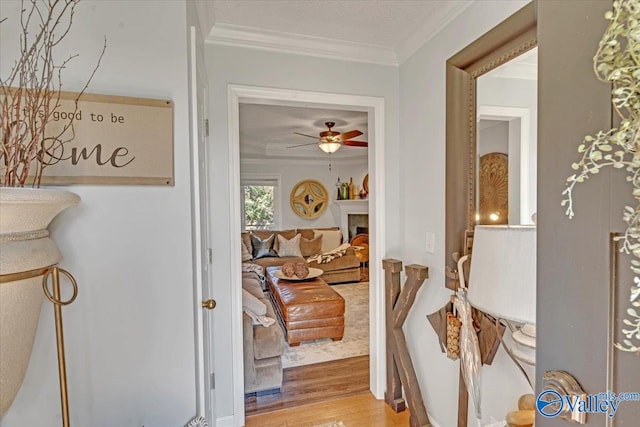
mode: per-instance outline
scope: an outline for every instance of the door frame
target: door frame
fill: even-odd
[[[369,141],[368,170],[370,178],[369,221],[374,226],[370,228],[371,256],[369,301],[370,355],[370,390],[377,399],[383,399],[386,380],[384,289],[382,263],[386,248],[385,241],[385,170],[384,157],[385,123],[385,107],[384,98],[378,97],[328,93],[230,84],[228,88],[228,100],[230,223],[231,228],[230,237],[231,305],[232,327],[232,364],[234,412],[237,423],[244,420],[244,388],[242,319],[241,254],[239,237],[241,233],[240,190],[239,105],[243,103],[304,107],[327,108],[367,112]]]
[[[211,314],[207,313],[210,325],[208,329],[204,327],[205,314],[201,304],[204,299],[212,296],[212,278],[210,264],[203,250],[203,243],[210,243],[210,223],[209,215],[202,216],[201,193],[205,196],[205,208],[209,203],[208,176],[205,169],[204,175],[200,174],[200,162],[206,161],[207,143],[207,136],[203,130],[204,123],[200,121],[208,116],[208,87],[200,36],[195,26],[189,26],[189,100],[191,176],[191,211],[193,295],[194,315],[196,415],[205,417],[209,423],[215,423],[215,400],[212,395],[211,374],[213,370],[211,359],[213,355]],[[200,90],[204,90],[202,118],[199,114],[198,94]],[[202,280],[206,264],[210,266],[206,270],[206,280]],[[205,155],[205,159],[200,158],[201,150]],[[206,86],[199,86],[202,81]]]

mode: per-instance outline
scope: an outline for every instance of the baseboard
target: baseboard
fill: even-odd
[[[234,421],[234,417],[235,416],[231,415],[230,416],[220,417],[221,418],[216,418],[215,425],[217,427],[237,427]],[[241,425],[243,424],[239,424],[237,425]]]

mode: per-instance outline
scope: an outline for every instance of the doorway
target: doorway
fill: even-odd
[[[277,323],[248,326],[249,318],[244,317],[245,417],[282,408],[341,398],[369,391],[369,279],[360,268],[368,246],[361,238],[368,240],[368,200],[364,189],[368,170],[368,113],[364,111],[335,110],[310,106],[300,107],[240,103],[240,163],[243,246],[247,248],[242,265],[242,287],[266,306],[266,316]],[[327,312],[319,310],[307,320],[318,323],[288,332],[281,306],[269,297],[274,295],[267,269],[279,269],[283,264],[304,261],[318,254],[337,250],[345,242],[353,247],[334,262],[307,265],[312,269],[320,268],[324,273],[318,278],[344,299],[343,327],[340,338],[332,339],[337,332],[320,325],[335,321],[326,318]],[[278,255],[253,258],[257,251],[254,238],[267,239],[274,234],[273,248]],[[337,150],[327,154],[320,146],[329,133],[327,126],[332,126],[342,142]],[[300,343],[293,344],[288,333],[305,335]],[[329,233],[318,239],[318,229]],[[358,229],[360,243],[353,240]],[[295,283],[291,290],[299,289],[300,283]],[[308,209],[316,203],[316,209]]]
[[[385,187],[384,152],[384,99],[375,97],[358,96],[234,85],[228,87],[228,118],[230,165],[229,169],[231,236],[240,236],[241,230],[240,170],[239,117],[240,104],[254,104],[325,108],[366,112],[368,117],[369,153],[368,161],[370,196],[369,201],[370,237],[371,247],[370,256],[369,321],[370,353],[369,370],[370,374],[369,389],[378,400],[383,398],[385,379],[384,323],[384,288],[381,261],[385,253],[384,224]],[[242,294],[240,266],[241,262],[240,239],[231,239],[230,246],[231,253],[230,257],[232,272],[231,294],[232,309],[232,333],[234,414],[240,419],[244,419],[243,343],[242,338]]]

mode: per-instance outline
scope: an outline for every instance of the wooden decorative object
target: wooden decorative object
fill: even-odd
[[[396,413],[405,410],[405,400],[402,396],[403,385],[410,414],[410,427],[416,427],[431,426],[422,397],[415,371],[413,367],[406,341],[402,327],[408,315],[417,293],[424,282],[428,277],[428,268],[420,265],[408,265],[405,270],[406,276],[405,284],[401,290],[400,281],[400,274],[402,270],[402,262],[394,259],[385,259],[382,264],[385,271],[386,317],[386,349],[387,371],[387,390],[385,394],[385,401]]]
[[[350,244],[351,246],[356,247],[355,254],[358,259],[361,263],[367,263],[369,260],[369,235],[362,233],[358,234],[351,239]]]
[[[488,153],[480,157],[479,186],[479,223],[495,225],[502,224],[508,224],[508,200],[509,196],[508,179],[508,157],[505,153]]]
[[[299,216],[306,219],[311,219],[316,218],[321,215],[326,208],[328,204],[329,197],[326,189],[320,182],[313,180],[304,180],[295,185],[290,195],[290,205],[294,212]]]

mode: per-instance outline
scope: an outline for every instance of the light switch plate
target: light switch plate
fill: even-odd
[[[426,243],[425,248],[426,252],[433,254],[435,253],[435,234],[432,232],[426,232]]]

